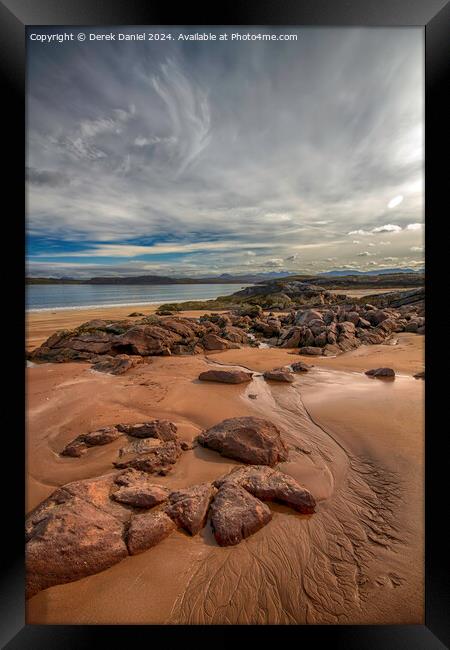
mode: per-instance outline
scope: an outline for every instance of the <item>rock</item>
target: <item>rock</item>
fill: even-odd
[[[292,371],[296,373],[306,372],[310,370],[312,366],[307,364],[302,361],[292,363],[291,367]]]
[[[163,512],[138,514],[133,517],[130,524],[127,535],[127,545],[130,555],[135,555],[144,551],[156,545],[164,539],[175,530],[175,523]]]
[[[140,312],[133,312],[129,314],[128,317],[144,317],[145,315],[144,313]]]
[[[324,347],[327,343],[327,332],[323,332],[321,333],[315,337],[315,347]]]
[[[28,598],[41,590],[57,584],[71,582],[104,570],[125,558],[128,553],[123,537],[124,523],[114,516],[102,510],[91,503],[60,488],[27,516],[27,541],[25,553],[27,578],[26,594]]]
[[[299,354],[303,355],[318,356],[323,354],[323,349],[320,347],[310,346],[306,346],[301,348],[300,347]]]
[[[324,346],[323,351],[323,356],[329,357],[331,356],[335,356],[341,353],[342,351],[340,347],[336,344],[328,344]]]
[[[360,319],[359,313],[355,311],[350,311],[345,314],[345,321],[350,322],[351,322],[356,326],[358,323]]]
[[[97,362],[92,366],[92,370],[111,374],[115,375],[119,375],[134,367],[137,363],[137,359],[124,354],[121,354],[114,357],[105,355],[104,359]]]
[[[164,475],[168,473],[176,462],[181,454],[181,448],[178,442],[169,441],[164,442],[147,452],[139,454],[127,454],[115,461],[113,464],[116,468],[122,469],[131,468],[153,474],[159,474]]]
[[[270,509],[258,499],[254,497],[247,491],[238,485],[223,485],[215,496],[210,510],[211,514],[211,524],[215,539],[220,546],[226,546],[235,545],[256,532],[268,523],[272,517]]]
[[[253,399],[257,399],[258,395],[257,397],[257,394],[248,394],[248,398]]]
[[[303,331],[302,333],[302,328],[298,327],[292,327],[288,332],[286,336],[281,343],[280,347],[285,348],[291,348],[298,347],[302,339]]]
[[[304,311],[298,311],[295,317],[295,325],[305,325],[310,323],[310,321],[317,320],[323,321],[323,317],[321,312],[311,309]]]
[[[221,336],[222,338],[235,343],[241,343],[243,344],[248,343],[248,338],[247,334],[240,329],[230,325],[223,328],[221,332]]]
[[[374,309],[375,310],[370,310],[367,315],[367,319],[369,320],[372,325],[378,325],[389,317],[388,313],[382,310]]]
[[[220,488],[224,485],[235,484],[240,485],[254,496],[263,501],[277,501],[288,505],[303,514],[311,514],[315,511],[316,501],[310,492],[302,486],[292,477],[277,470],[264,466],[252,466],[248,467],[239,467],[234,469],[228,474],[221,478],[214,481],[214,486]]]
[[[413,375],[414,378],[417,379],[425,379],[425,370],[423,370]]]
[[[142,483],[132,486],[124,486],[112,493],[112,497],[114,500],[124,504],[139,508],[151,508],[167,500],[169,493],[168,489],[159,485],[148,483],[146,484]]]
[[[170,493],[169,502],[165,509],[166,514],[179,526],[187,530],[193,536],[197,534],[206,524],[209,507],[216,490],[211,484],[206,483]]]
[[[122,334],[116,337],[113,343],[113,348],[120,352],[124,352],[131,353],[143,356],[165,354],[170,351],[172,345],[183,342],[182,336],[170,330],[159,325],[135,325]]]
[[[177,441],[177,428],[175,424],[167,420],[162,420],[156,419],[144,423],[134,424],[118,424],[116,429],[130,436],[138,438],[156,438],[166,442],[167,441]]]
[[[288,459],[288,451],[281,437],[280,431],[274,424],[264,419],[253,417],[237,417],[226,419],[200,434],[197,441],[202,445],[219,452],[221,455],[239,460],[245,463],[268,465],[272,466]]]
[[[280,322],[276,319],[272,319],[265,321],[255,319],[252,324],[252,329],[255,331],[260,332],[266,337],[278,337],[281,332],[281,327]]]
[[[208,333],[203,337],[202,341],[203,347],[207,350],[216,350],[235,349],[239,349],[240,345],[227,340],[213,333]]]
[[[291,383],[295,380],[295,378],[288,368],[276,368],[271,370],[265,371],[263,375],[266,380]]]
[[[371,369],[365,372],[366,375],[374,377],[393,377],[395,376],[395,372],[393,369],[385,367],[381,367],[383,368]]]
[[[215,370],[210,370],[200,373],[198,379],[202,381],[211,381],[223,383],[236,384],[251,381],[254,373],[237,370],[223,370],[213,369]]]
[[[81,434],[65,446],[61,453],[62,456],[79,457],[85,453],[89,447],[108,444],[121,436],[121,432],[115,427],[106,427],[85,434]]]
[[[359,318],[357,325],[357,327],[362,328],[369,328],[371,327],[371,323],[367,320],[363,318]]]

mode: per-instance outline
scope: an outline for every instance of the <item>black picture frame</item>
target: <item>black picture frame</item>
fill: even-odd
[[[4,560],[0,581],[0,643],[8,649],[85,648],[111,640],[121,645],[157,638],[183,643],[196,640],[198,634],[209,630],[186,626],[173,628],[153,626],[41,626],[25,624],[23,523],[25,436],[25,386],[23,369],[17,361],[17,351],[24,348],[24,236],[25,108],[25,28],[30,25],[300,25],[355,26],[423,26],[425,31],[426,137],[426,201],[427,301],[432,303],[438,289],[430,281],[437,263],[431,223],[437,216],[448,180],[444,175],[448,166],[440,162],[448,104],[445,99],[450,17],[450,6],[446,0],[250,0],[225,3],[219,7],[185,3],[176,8],[169,3],[140,0],[0,0],[0,69],[7,141],[4,152],[4,192],[11,200],[9,213],[4,207],[4,246],[13,254],[5,275],[10,293],[6,299],[13,310],[11,333],[7,345],[12,356],[10,388],[11,394],[5,414],[4,438],[8,440],[6,464],[11,471],[2,499]],[[266,626],[262,631],[277,639],[289,632],[300,643],[330,643],[333,648],[431,650],[447,647],[450,641],[448,575],[448,537],[446,533],[446,480],[448,461],[441,446],[445,436],[431,429],[431,415],[437,406],[437,399],[432,392],[435,370],[427,365],[426,416],[426,612],[424,625],[398,626]],[[235,632],[235,626],[215,626],[211,631],[215,643],[228,644]],[[426,359],[433,357],[433,323],[438,317],[427,307]],[[237,635],[251,639],[261,631],[254,626],[240,626]]]

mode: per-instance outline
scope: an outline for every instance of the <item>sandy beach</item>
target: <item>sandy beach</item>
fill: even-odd
[[[414,334],[396,334],[397,345],[365,345],[335,357],[310,358],[298,356],[298,350],[244,348],[191,356],[153,357],[119,377],[92,371],[88,363],[39,364],[27,369],[27,510],[31,509],[66,482],[108,473],[122,443],[118,441],[92,449],[83,459],[60,457],[59,451],[78,434],[120,422],[133,423],[163,417],[175,422],[181,440],[191,441],[202,430],[227,417],[251,415],[267,418],[278,426],[294,450],[280,468],[309,489],[319,503],[314,516],[300,515],[281,505],[271,504],[272,522],[237,546],[224,548],[216,545],[209,525],[193,538],[178,530],[159,545],[95,575],[43,590],[27,602],[27,622],[32,624],[273,623],[351,623],[418,624],[423,623],[423,512],[424,382],[411,376],[424,368],[424,337]],[[155,482],[175,489],[218,478],[238,463],[197,446],[186,453],[169,476],[155,476]],[[221,366],[244,368],[259,372],[302,359],[314,365],[310,372],[296,376],[294,384],[276,384],[256,375],[250,384],[229,385],[200,382],[196,377],[204,370]],[[75,326],[88,319],[106,315],[104,309],[27,315],[27,349],[32,349],[57,329]],[[398,373],[394,381],[373,379],[363,375],[366,369],[388,365]],[[122,318],[134,311],[129,307],[109,309],[109,318]]]

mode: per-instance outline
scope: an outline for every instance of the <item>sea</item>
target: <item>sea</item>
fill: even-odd
[[[245,284],[206,284],[154,285],[81,285],[71,284],[39,285],[26,285],[26,309],[31,312],[42,311],[53,311],[67,309],[85,309],[99,307],[106,307],[144,305],[211,299],[230,294],[251,285]]]

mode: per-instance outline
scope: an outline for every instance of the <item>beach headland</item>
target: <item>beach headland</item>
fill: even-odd
[[[123,436],[101,446],[90,447],[82,457],[61,456],[61,451],[77,436],[121,423],[132,424],[159,419],[175,423],[178,439],[187,447],[168,475],[151,475],[152,482],[171,491],[217,480],[241,463],[194,442],[201,432],[226,419],[240,417],[263,418],[278,427],[289,450],[289,457],[276,468],[308,490],[317,502],[314,514],[302,515],[285,505],[269,502],[271,521],[240,544],[228,547],[217,546],[210,522],[194,537],[179,528],[155,546],[139,554],[131,555],[102,571],[39,591],[27,601],[28,624],[275,623],[346,623],[421,624],[423,620],[423,449],[424,445],[423,398],[424,383],[413,376],[424,369],[424,336],[411,331],[411,318],[400,332],[387,332],[380,343],[363,343],[329,356],[299,353],[301,337],[295,346],[235,344],[225,349],[198,350],[195,354],[150,355],[120,376],[92,370],[92,359],[63,363],[33,362],[27,370],[27,512],[32,511],[60,486],[118,472],[113,467],[124,444]],[[28,314],[27,322],[27,350],[33,350],[58,329],[70,330],[95,319],[138,322],[141,317],[128,317],[135,310],[129,306],[111,309]],[[254,373],[251,380],[235,385],[198,380],[200,373],[213,369],[234,369]],[[277,367],[291,368],[299,360],[311,367],[305,372],[295,372],[289,383],[266,380],[261,373]],[[367,369],[393,367],[395,379],[379,379],[366,376]],[[175,321],[199,319],[203,311],[177,312]],[[156,307],[135,309],[152,317]],[[262,323],[274,318],[267,313],[259,316]],[[374,332],[379,325],[355,329]],[[275,318],[289,318],[288,313],[280,312]]]

